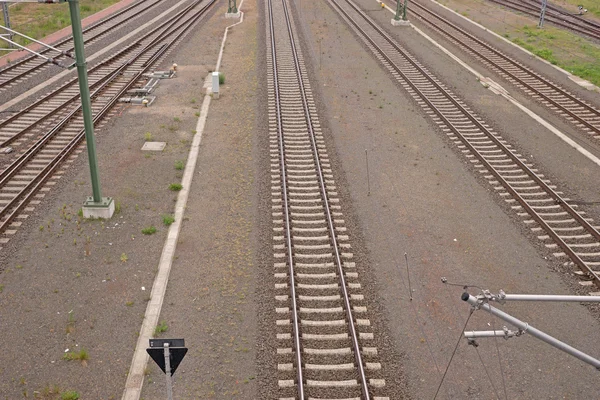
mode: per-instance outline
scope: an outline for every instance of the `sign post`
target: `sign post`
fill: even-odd
[[[185,342],[184,339],[149,339],[149,348],[145,349],[150,356],[157,364],[166,375],[167,393],[167,400],[173,400],[172,385],[172,377],[188,350],[185,346]]]

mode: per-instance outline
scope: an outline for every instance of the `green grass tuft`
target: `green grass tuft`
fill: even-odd
[[[80,351],[71,351],[63,355],[63,360],[70,361],[78,360],[81,361],[85,361],[89,360],[89,356],[88,351],[82,348]]]
[[[142,232],[145,235],[151,235],[155,233],[156,233],[157,229],[153,226],[150,226],[150,227],[142,229],[141,233]]]
[[[163,224],[167,226],[170,226],[175,220],[174,216],[172,215],[163,215],[162,218]]]
[[[161,321],[156,327],[154,331],[154,338],[162,333],[167,332],[168,328],[168,326],[165,321]]]
[[[61,394],[61,400],[78,400],[80,397],[79,393],[75,391],[66,391]]]

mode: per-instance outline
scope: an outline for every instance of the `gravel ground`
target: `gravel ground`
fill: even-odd
[[[186,220],[181,232],[161,318],[169,325],[168,337],[184,337],[190,350],[177,373],[175,389],[176,397],[183,399],[211,398],[230,399],[234,398],[249,399],[258,398],[257,370],[256,366],[258,331],[258,308],[256,296],[257,275],[262,266],[259,260],[258,204],[257,121],[257,98],[256,61],[258,48],[257,35],[257,12],[255,2],[246,0],[243,5],[244,23],[232,29],[229,33],[220,70],[225,76],[225,85],[221,88],[220,99],[212,101],[186,212]],[[207,38],[198,35],[183,48],[178,63],[182,70],[205,77],[207,70],[198,70],[198,63],[216,64],[216,58],[198,57],[193,50],[207,43]],[[153,363],[148,369],[148,378],[142,394],[143,399],[164,399],[164,373]],[[215,12],[213,19],[219,21],[214,30],[215,38],[223,33],[222,24],[237,22],[224,19],[226,3]],[[211,39],[210,43],[221,43]]]

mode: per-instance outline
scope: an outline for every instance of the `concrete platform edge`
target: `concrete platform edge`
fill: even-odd
[[[154,328],[157,325],[165,295],[169,276],[174,257],[183,218],[200,148],[201,141],[207,118],[210,104],[212,98],[207,90],[204,98],[196,128],[196,134],[191,146],[182,181],[183,188],[179,193],[175,209],[175,222],[170,226],[160,259],[158,272],[155,279],[151,293],[151,298],[148,304],[134,353],[123,393],[122,400],[139,400],[144,382],[144,373],[149,357],[145,350],[153,334]],[[241,12],[241,20],[225,28],[225,30],[215,70],[219,68],[229,27],[230,28],[243,22],[243,12]],[[243,0],[238,8],[242,8]]]

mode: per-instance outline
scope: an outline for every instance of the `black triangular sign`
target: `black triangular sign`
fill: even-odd
[[[177,368],[184,357],[188,350],[186,347],[172,347],[174,348],[169,348],[170,356],[171,377],[174,374]],[[146,349],[151,358],[154,360],[164,373],[166,373],[165,369],[164,348],[151,347]]]

